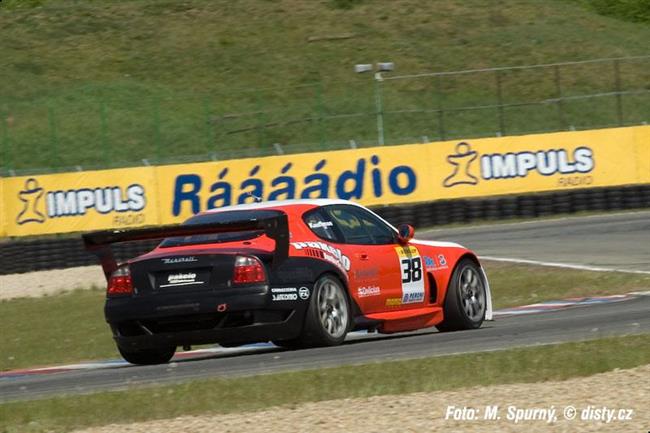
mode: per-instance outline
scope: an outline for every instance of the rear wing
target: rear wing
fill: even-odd
[[[274,240],[276,244],[273,259],[272,266],[275,267],[288,257],[289,243],[289,237],[288,220],[286,214],[266,218],[254,219],[222,223],[214,223],[191,225],[170,225],[124,230],[108,230],[91,232],[82,235],[85,249],[98,257],[102,266],[107,281],[118,266],[111,247],[112,244],[130,241],[162,239],[172,237],[186,236],[255,230],[263,230],[266,236]]]

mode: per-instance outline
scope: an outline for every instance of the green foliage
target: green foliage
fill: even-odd
[[[599,14],[633,22],[643,22],[650,23],[650,0],[588,0],[589,3]]]
[[[350,139],[362,147],[377,144],[375,92],[381,92],[386,144],[431,140],[601,127],[650,121],[649,93],[632,93],[647,86],[650,60],[620,63],[622,90],[633,91],[623,97],[622,112],[618,114],[611,63],[574,65],[560,68],[560,89],[569,98],[596,93],[604,95],[595,99],[569,99],[558,105],[554,68],[505,71],[501,77],[501,103],[512,104],[499,111],[495,73],[485,73],[385,81],[374,87],[371,74],[353,74],[354,64],[393,61],[397,70],[389,75],[546,63],[647,54],[650,27],[601,17],[591,8],[563,0],[532,0],[503,7],[483,0],[372,0],[268,0],[93,0],[6,0],[1,3],[0,86],[0,169],[43,170],[80,165],[86,168],[139,164],[144,158],[154,163],[272,154],[274,142],[282,145],[286,152],[318,151],[349,146]],[[486,107],[478,110],[458,110],[470,106]]]
[[[329,2],[331,6],[332,7],[336,9],[349,10],[362,3],[365,0],[330,0],[330,2]]]
[[[2,8],[11,9],[16,9],[23,8],[27,9],[32,8],[39,7],[45,4],[49,0],[2,0],[0,3],[0,11]]]

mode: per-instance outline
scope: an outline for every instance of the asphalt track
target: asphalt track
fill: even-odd
[[[551,219],[548,220],[473,226],[465,228],[439,229],[426,231],[420,234],[416,232],[416,237],[438,240],[454,241],[474,250],[481,256],[493,256],[537,261],[589,266],[617,270],[650,272],[650,211],[634,212]]]
[[[0,379],[0,401],[32,399],[55,395],[94,392],[100,390],[124,389],[130,386],[175,383],[212,377],[231,377],[372,362],[504,349],[509,348],[650,332],[650,296],[642,296],[618,302],[579,307],[544,313],[499,318],[478,330],[443,334],[430,330],[388,336],[372,334],[353,338],[338,347],[290,351],[269,347],[229,355],[222,354],[200,359],[185,360],[159,366],[137,366],[7,378]],[[650,270],[650,212],[633,213],[453,229],[436,230],[420,234],[424,238],[459,241],[483,255],[601,266],[614,269]]]

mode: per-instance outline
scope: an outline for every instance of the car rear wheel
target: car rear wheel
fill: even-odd
[[[118,346],[118,349],[123,358],[130,363],[140,365],[151,365],[167,363],[173,356],[176,350],[176,347],[149,349],[140,349],[142,350],[126,349]]]
[[[303,346],[331,346],[340,344],[344,341],[351,324],[351,318],[348,298],[344,286],[335,276],[325,275],[316,282],[308,309],[302,334],[300,340]]]
[[[484,320],[486,311],[486,287],[483,274],[480,268],[473,260],[467,259],[461,259],[453,273],[447,293],[444,305],[444,318],[443,322],[436,326],[439,331],[444,332],[479,328]]]

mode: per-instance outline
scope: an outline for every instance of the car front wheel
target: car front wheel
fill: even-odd
[[[444,320],[440,324],[436,326],[439,331],[444,332],[479,328],[484,320],[486,312],[486,286],[482,272],[479,266],[471,259],[461,259],[453,273],[446,296],[444,306]]]

